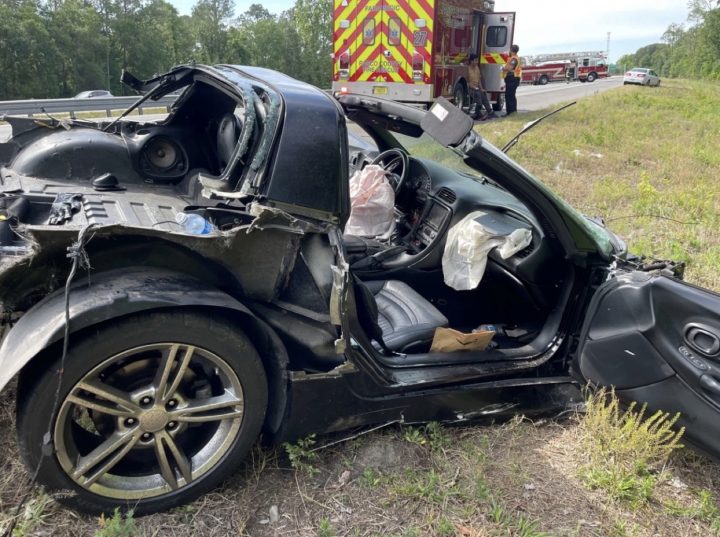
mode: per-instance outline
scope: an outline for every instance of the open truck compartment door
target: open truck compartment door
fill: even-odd
[[[506,90],[501,74],[502,67],[509,58],[509,49],[513,43],[515,19],[515,12],[483,13],[483,25],[480,60],[484,87],[487,92],[498,92]]]
[[[682,414],[678,425],[692,425],[686,434],[687,439],[701,448],[717,452],[720,447],[720,295],[668,277],[633,271],[602,284],[592,299],[583,329],[576,365],[586,379],[597,385],[615,387],[617,395],[624,401],[647,403],[650,409]]]

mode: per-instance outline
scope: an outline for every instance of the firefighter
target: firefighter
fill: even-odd
[[[491,119],[497,117],[492,108],[482,83],[481,71],[478,62],[478,54],[471,53],[469,56],[468,79],[469,92],[473,103],[469,112],[472,117],[476,120],[483,113],[482,108],[486,109],[482,119]]]
[[[510,57],[502,69],[502,75],[505,81],[506,90],[505,94],[506,98],[506,116],[517,112],[517,105],[516,92],[520,82],[522,73],[522,69],[520,59],[518,56],[519,46],[513,43],[510,50]]]

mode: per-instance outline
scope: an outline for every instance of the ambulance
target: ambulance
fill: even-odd
[[[467,78],[469,54],[478,54],[484,87],[495,110],[503,109],[505,88],[500,69],[507,60],[513,40],[515,12],[494,12],[494,0],[334,0],[333,27],[333,78],[332,87],[334,92],[373,95],[419,105],[429,105],[439,96],[450,98],[461,108],[467,106],[469,99]]]

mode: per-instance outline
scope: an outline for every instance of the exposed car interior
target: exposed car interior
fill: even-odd
[[[379,164],[388,171],[389,181],[396,190],[396,232],[389,238],[360,237],[345,235],[344,239],[358,289],[356,293],[360,321],[382,360],[393,366],[497,360],[525,358],[538,354],[555,338],[558,320],[553,314],[562,298],[569,277],[568,268],[557,254],[552,243],[528,209],[514,197],[487,178],[450,168],[416,156],[400,147],[383,152],[368,147],[367,136],[362,136],[362,143],[352,148],[354,131],[351,127],[350,172],[355,173],[370,164]],[[449,230],[471,212],[477,212],[477,220],[487,229],[506,234],[521,227],[532,232],[531,244],[507,259],[502,259],[495,249],[490,251],[486,271],[477,289],[457,292],[443,282],[442,258]],[[485,352],[464,352],[434,356],[429,353],[436,327],[448,327],[466,333],[491,325],[496,334]],[[431,140],[414,141],[418,154]]]
[[[558,333],[561,305],[571,279],[569,268],[529,209],[491,179],[419,157],[423,147],[436,142],[377,131],[349,121],[348,175],[353,175],[373,163],[385,169],[395,194],[394,233],[385,237],[344,235],[343,244],[352,275],[357,319],[364,334],[355,338],[366,351],[391,367],[532,358],[547,350]],[[114,202],[128,223],[147,226],[133,205],[139,197],[162,229],[177,230],[162,223],[173,219],[175,208],[157,205],[141,192],[172,191],[189,205],[208,205],[200,194],[204,187],[233,192],[234,210],[207,209],[219,229],[250,223],[254,218],[242,211],[246,200],[240,186],[253,183],[252,171],[262,169],[250,162],[267,156],[263,135],[274,110],[269,96],[255,90],[253,106],[246,109],[243,99],[199,75],[184,84],[186,88],[170,116],[161,122],[126,121],[115,124],[112,129],[84,128],[77,141],[43,152],[49,138],[65,139],[68,135],[62,130],[34,141],[12,162],[12,172],[41,180],[61,178],[70,158],[75,179],[88,182],[87,191],[121,190],[130,182],[141,187]],[[256,303],[255,310],[280,332],[295,355],[309,357],[304,366],[308,369],[329,369],[343,360],[333,350],[338,331],[329,324],[328,305],[332,283],[329,241],[309,236],[300,245],[300,258],[271,306]],[[444,283],[442,261],[448,231],[471,212],[478,212],[477,220],[486,228],[505,235],[516,229],[531,230],[531,244],[505,260],[492,249],[482,281],[474,290],[456,291]],[[491,325],[496,335],[484,352],[429,353],[435,330],[445,326],[468,334],[484,325]],[[97,211],[91,216],[98,224],[116,217],[116,213]],[[94,154],[75,150],[92,142]],[[47,219],[47,213],[36,215],[35,224]],[[50,207],[54,195],[49,193],[44,208]],[[292,316],[302,325],[302,338]],[[315,260],[324,259],[322,271]],[[97,167],[99,153],[104,166]]]

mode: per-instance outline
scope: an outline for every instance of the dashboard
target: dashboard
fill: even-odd
[[[531,229],[532,241],[528,247],[507,259],[502,259],[494,249],[489,258],[519,278],[531,281],[542,281],[548,278],[543,272],[553,258],[553,251],[540,226],[528,209],[513,196],[493,182],[450,169],[433,161],[410,156],[407,173],[403,184],[396,196],[396,211],[398,230],[394,243],[407,246],[407,251],[383,264],[388,269],[404,267],[429,270],[436,269],[441,266],[446,236],[450,228],[470,213],[476,211],[480,212],[481,225],[499,235],[506,235],[519,228]],[[357,152],[351,157],[351,173],[362,168],[372,161],[372,153]]]

